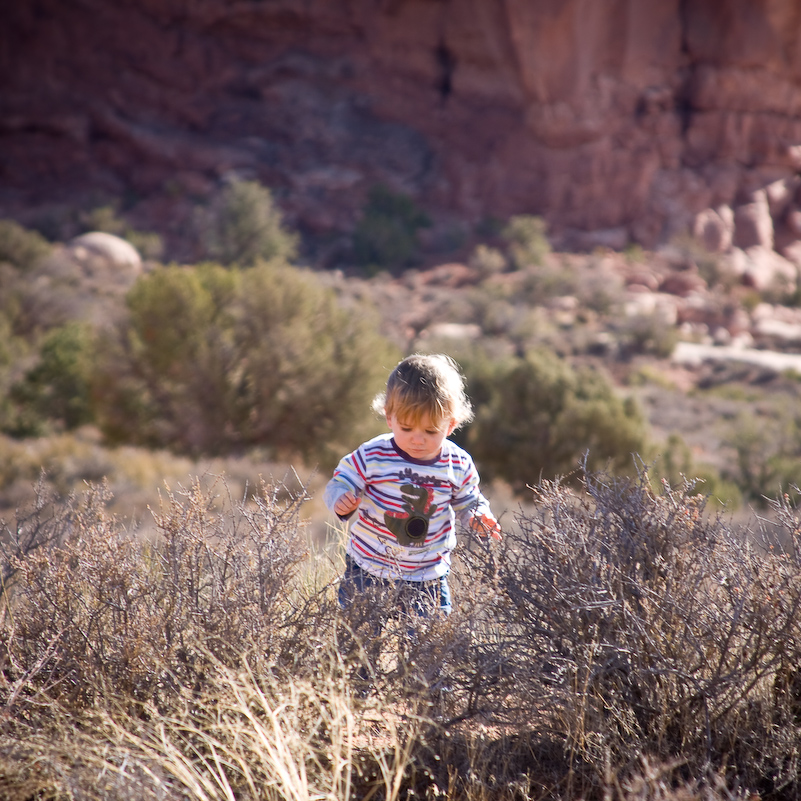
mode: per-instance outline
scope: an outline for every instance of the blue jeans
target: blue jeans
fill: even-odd
[[[346,569],[341,581],[338,593],[339,606],[343,609],[348,609],[354,602],[360,593],[371,587],[384,588],[387,601],[396,604],[396,608],[384,610],[390,618],[399,614],[414,615],[425,618],[429,617],[432,611],[437,610],[447,617],[453,609],[447,575],[428,581],[420,582],[416,581],[385,579],[373,575],[361,568],[350,555],[346,555]]]

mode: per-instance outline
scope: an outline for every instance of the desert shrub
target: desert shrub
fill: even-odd
[[[32,350],[32,346],[26,339],[15,334],[11,318],[0,309],[0,431],[11,420],[15,412],[14,407],[9,397],[10,388],[17,379]]]
[[[47,256],[51,248],[50,244],[39,233],[27,229],[13,220],[0,220],[0,262],[7,262],[24,272],[31,270],[34,266]]]
[[[227,265],[249,266],[261,259],[292,260],[297,255],[298,239],[295,234],[286,230],[283,224],[282,215],[269,190],[256,181],[234,180],[227,185],[216,202],[199,215],[199,223],[207,257]]]
[[[795,494],[801,467],[801,419],[792,408],[779,408],[772,414],[761,414],[757,417],[746,411],[738,413],[723,442],[734,450],[735,456],[725,475],[737,484],[748,501],[763,508],[785,491]]]
[[[111,441],[170,448],[188,454],[221,454],[259,446],[275,454],[288,454],[332,460],[334,452],[350,442],[371,422],[366,412],[394,357],[388,344],[375,332],[368,309],[344,310],[331,292],[317,285],[311,274],[275,262],[261,264],[246,270],[227,270],[211,263],[196,269],[166,266],[149,273],[132,288],[127,299],[129,317],[99,356],[93,387],[98,422]]]
[[[68,430],[76,428],[92,421],[90,390],[94,333],[88,325],[74,322],[48,332],[41,343],[38,362],[26,372],[24,376],[12,385],[8,396],[15,409],[3,426],[3,431],[19,436],[40,436],[53,424]]]
[[[417,258],[418,250],[417,233],[420,228],[427,227],[430,223],[426,214],[420,210],[409,196],[394,192],[381,184],[371,190],[361,218],[354,231],[353,246],[356,262],[375,271],[381,269],[396,270],[413,265]]]
[[[506,267],[506,260],[502,252],[496,248],[483,244],[478,244],[473,250],[469,258],[469,265],[474,269],[483,277],[487,277],[504,271]]]
[[[86,482],[99,482],[113,471],[113,463],[109,454],[90,436],[82,436],[83,432],[75,432],[21,440],[0,435],[0,509],[12,509],[27,507],[38,494],[44,493],[56,498],[65,498],[74,492],[85,488]],[[47,473],[42,475],[46,465]]]
[[[236,498],[250,497],[258,488],[254,477],[261,475],[287,476],[291,472],[286,464],[266,461],[258,450],[245,456],[240,455],[195,461],[168,451],[143,448],[130,445],[109,447],[103,441],[101,433],[93,426],[85,426],[70,432],[52,433],[43,437],[19,439],[0,434],[0,517],[31,505],[39,486],[55,497],[63,499],[84,491],[87,483],[105,481],[112,495],[105,509],[117,516],[123,524],[140,532],[153,529],[151,509],[158,506],[160,492],[166,484],[174,487],[193,473],[200,475],[204,487],[214,483],[216,476],[224,475],[227,489]],[[310,503],[305,510],[316,523],[315,535],[324,535],[323,524]],[[309,484],[315,490],[322,477],[316,476]]]
[[[583,281],[581,277],[569,265],[552,263],[546,264],[541,262],[535,265],[530,264],[520,268],[525,276],[520,287],[520,298],[533,305],[544,304],[556,297],[579,294]]]
[[[4,312],[11,323],[13,334],[34,343],[51,329],[60,327],[75,321],[90,322],[95,325],[102,325],[119,315],[123,294],[135,278],[130,271],[106,270],[104,260],[93,260],[91,269],[87,269],[88,263],[74,257],[68,248],[56,248],[50,256],[39,263],[27,273],[8,276],[7,285],[0,266],[0,313]]]
[[[502,478],[519,490],[542,477],[551,478],[572,473],[586,451],[592,466],[633,470],[632,455],[646,450],[644,419],[632,401],[618,397],[611,384],[601,373],[588,369],[574,369],[551,353],[540,350],[530,350],[523,356],[497,360],[477,358],[463,362],[470,395],[476,407],[476,420],[465,432],[463,439],[487,479]]]
[[[709,798],[796,798],[801,770],[801,626],[801,520],[788,495],[774,505],[772,527],[742,533],[708,513],[692,482],[655,491],[645,471],[628,480],[584,471],[580,490],[545,480],[532,489],[535,504],[504,524],[504,542],[491,544],[463,533],[452,570],[455,610],[447,620],[398,617],[392,589],[341,613],[335,603],[336,586],[309,576],[317,559],[327,573],[336,550],[310,556],[298,522],[305,493],[263,483],[251,501],[233,502],[224,487],[170,491],[155,513],[156,537],[135,537],[109,516],[102,484],[62,506],[41,503],[3,528],[0,538],[0,709],[0,791],[14,801],[39,796],[126,798],[446,798],[470,800],[559,798],[680,799],[690,792]]]
[[[535,509],[518,517],[519,528],[508,530],[498,568],[498,647],[508,658],[495,693],[510,693],[499,711],[531,721],[531,736],[550,734],[563,742],[566,764],[562,797],[590,797],[602,789],[609,776],[627,777],[649,760],[674,765],[673,778],[702,777],[711,769],[726,777],[730,787],[756,788],[779,797],[795,797],[800,776],[797,670],[801,632],[797,623],[801,604],[801,554],[797,543],[798,518],[786,508],[782,533],[795,532],[783,547],[781,532],[764,533],[764,549],[705,512],[705,502],[691,481],[655,494],[644,471],[637,478],[621,480],[606,474],[584,475],[583,493],[574,493],[559,482],[543,482],[534,488]]]
[[[368,717],[353,708],[348,688],[334,676],[327,683],[283,682],[280,677],[244,669],[237,672],[215,663],[192,702],[163,719],[145,719],[121,709],[72,716],[77,727],[29,732],[26,738],[0,740],[0,792],[6,801],[24,801],[31,798],[101,798],[105,801],[183,801],[187,799],[261,801],[374,798],[396,801],[407,798],[409,775],[414,773],[414,748],[419,742],[420,723],[414,719],[397,722],[391,717],[377,739],[374,720],[380,719],[377,704],[368,709]]]
[[[710,287],[721,287],[727,291],[740,281],[732,269],[725,266],[726,257],[723,253],[708,251],[701,240],[686,232],[672,237],[669,245],[663,252],[676,266],[693,269],[697,269],[698,273]]]
[[[120,236],[122,236],[127,224],[119,217],[117,209],[113,203],[101,206],[97,206],[80,214],[81,226],[84,232],[93,231],[100,231]]]
[[[307,552],[298,513],[305,493],[263,484],[252,502],[233,502],[222,487],[204,491],[197,480],[190,489],[170,493],[155,514],[158,535],[147,539],[134,536],[106,513],[107,493],[102,484],[59,508],[43,522],[21,516],[0,535],[2,665],[0,745],[0,787],[17,799],[14,777],[29,789],[63,787],[64,774],[45,768],[30,772],[28,757],[35,753],[48,766],[64,758],[70,765],[70,792],[81,798],[101,778],[105,797],[306,798],[325,787],[329,798],[372,797],[401,798],[416,781],[431,785],[431,772],[417,766],[418,755],[432,752],[422,733],[431,729],[426,679],[454,639],[468,649],[471,629],[463,624],[460,638],[444,622],[429,632],[420,625],[410,660],[393,660],[389,630],[377,637],[388,646],[374,664],[364,656],[377,639],[373,626],[385,612],[365,603],[371,634],[360,643],[353,638],[355,618],[340,617],[329,586],[304,581],[303,566]],[[375,679],[369,694],[354,695],[353,670],[366,668]],[[375,740],[375,720],[381,721],[381,738]]]
[[[11,353],[13,349],[12,339],[24,341],[28,338],[20,338],[22,325],[20,325],[24,304],[24,282],[16,269],[7,264],[0,263],[0,324],[3,335],[0,339],[1,359],[3,364],[8,364],[11,360]]]
[[[201,682],[210,657],[236,667],[242,654],[255,646],[258,653],[281,662],[300,660],[299,613],[287,592],[305,554],[298,513],[303,494],[286,494],[281,488],[263,485],[255,503],[247,506],[230,502],[218,511],[214,490],[203,490],[197,480],[190,490],[171,494],[154,514],[159,536],[151,542],[130,534],[104,511],[109,496],[103,485],[96,485],[81,498],[58,508],[47,527],[39,527],[33,549],[27,525],[6,526],[0,543],[4,580],[3,594],[13,613],[3,621],[10,646],[5,655],[9,682],[32,688],[77,710],[92,704],[106,692],[142,704],[144,712],[155,713],[162,702],[168,710]],[[20,697],[22,708],[29,699]]]
[[[652,478],[658,481],[665,480],[672,486],[680,486],[688,478],[692,478],[698,483],[698,487],[710,500],[723,505],[730,510],[739,508],[742,504],[742,492],[735,483],[721,476],[719,471],[709,466],[696,464],[691,449],[680,435],[673,433],[662,446],[654,446],[655,455],[651,469]]]
[[[622,353],[628,357],[637,354],[648,354],[660,358],[669,358],[675,348],[678,338],[678,333],[674,325],[655,314],[642,314],[626,318],[617,328],[617,335]]]
[[[508,244],[509,253],[513,264],[519,269],[529,266],[540,266],[551,249],[546,235],[547,227],[544,220],[538,216],[526,215],[519,215],[511,218],[503,229],[501,235]]]

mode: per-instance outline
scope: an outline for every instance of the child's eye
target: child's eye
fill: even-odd
[[[438,432],[435,430],[427,430],[426,433],[431,436],[433,436],[437,434]]]

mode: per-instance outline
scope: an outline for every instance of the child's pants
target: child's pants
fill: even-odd
[[[385,588],[389,597],[397,603],[397,613],[412,615],[427,618],[437,609],[446,616],[452,611],[451,595],[447,575],[428,581],[420,582],[416,581],[384,579],[373,575],[360,567],[350,555],[346,555],[346,569],[341,581],[338,594],[340,608],[347,609],[368,587]]]

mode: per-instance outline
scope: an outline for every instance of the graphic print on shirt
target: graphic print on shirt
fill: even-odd
[[[399,544],[408,547],[420,547],[424,544],[432,515],[437,511],[438,506],[432,503],[433,499],[433,489],[422,487],[407,483],[400,487],[402,497],[404,501],[403,506],[404,511],[386,511],[384,515],[384,521],[387,528],[396,538]]]

